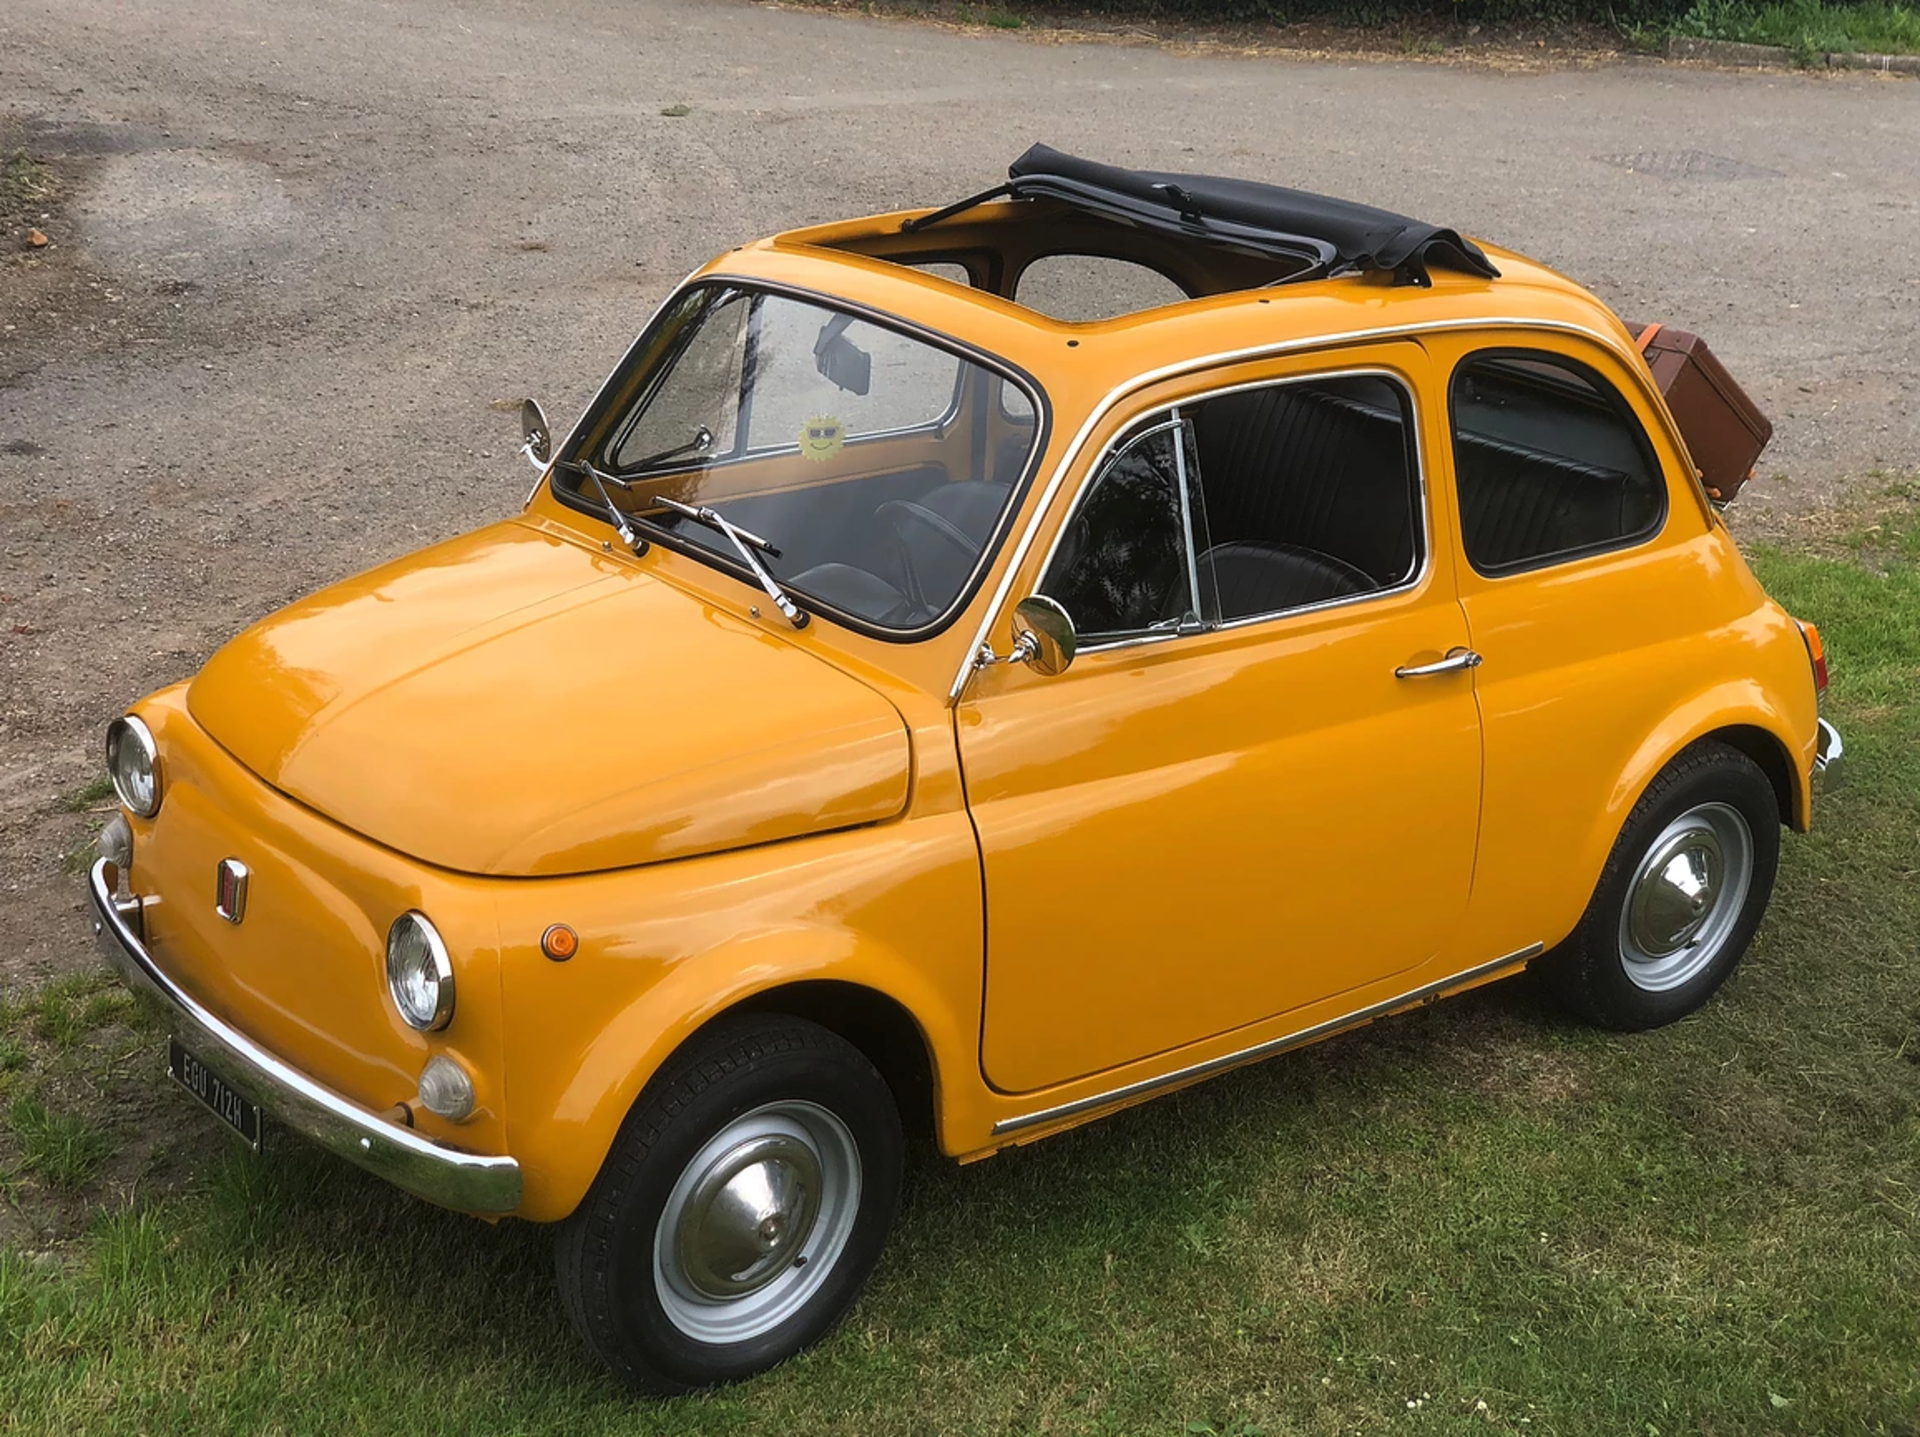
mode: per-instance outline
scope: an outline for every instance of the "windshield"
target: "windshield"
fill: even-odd
[[[1039,433],[1034,396],[1012,379],[925,339],[808,300],[729,285],[692,288],[664,313],[617,390],[629,396],[579,456],[619,483],[610,500],[621,510],[694,550],[738,566],[737,546],[724,532],[675,506],[706,509],[766,544],[755,553],[777,584],[804,607],[824,607],[888,631],[927,629],[947,616],[968,590],[994,544]],[[560,479],[599,514],[606,508],[589,482],[562,467]]]

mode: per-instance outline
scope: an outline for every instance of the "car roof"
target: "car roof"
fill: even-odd
[[[1352,343],[1429,330],[1520,325],[1584,334],[1628,358],[1635,353],[1630,335],[1610,309],[1578,283],[1518,253],[1486,244],[1478,247],[1498,269],[1499,278],[1437,269],[1429,287],[1397,282],[1389,272],[1366,271],[1289,283],[1235,287],[1093,321],[1052,317],[983,288],[957,282],[920,267],[991,252],[1016,229],[1075,253],[1045,201],[992,201],[935,228],[904,232],[902,226],[935,210],[904,210],[788,231],[730,250],[696,272],[695,279],[727,277],[809,293],[930,331],[1028,372],[1059,402],[1068,390],[1104,393],[1212,359]],[[1043,211],[1031,219],[1020,211],[1037,204]]]

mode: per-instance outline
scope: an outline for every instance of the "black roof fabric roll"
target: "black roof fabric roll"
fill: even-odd
[[[1389,271],[1412,283],[1428,284],[1427,267],[1443,268],[1492,279],[1500,273],[1479,247],[1456,232],[1377,208],[1275,185],[1233,178],[1130,170],[1068,155],[1036,143],[1009,167],[1010,191],[1017,196],[1047,195],[1093,211],[1200,240],[1268,250],[1301,258],[1315,275],[1351,269]]]

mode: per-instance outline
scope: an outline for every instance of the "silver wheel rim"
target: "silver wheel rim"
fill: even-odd
[[[1737,809],[1718,802],[1699,805],[1674,819],[1651,844],[1635,872],[1620,921],[1619,944],[1626,976],[1636,986],[1647,992],[1667,992],[1686,984],[1710,966],[1723,950],[1744,909],[1753,874],[1753,840],[1747,821]]]
[[[708,1344],[732,1344],[760,1338],[791,1317],[820,1289],[843,1255],[859,1209],[862,1173],[858,1147],[844,1122],[823,1107],[803,1101],[783,1101],[759,1107],[728,1124],[694,1154],[668,1196],[654,1235],[654,1275],[657,1294],[668,1319],[685,1335]]]

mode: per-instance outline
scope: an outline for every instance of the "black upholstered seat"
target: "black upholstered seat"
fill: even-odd
[[[1642,525],[1626,511],[1636,503],[1646,506],[1627,474],[1462,430],[1455,439],[1456,465],[1466,551],[1476,567],[1492,570],[1534,558],[1567,553],[1608,543]]]
[[[1369,587],[1385,587],[1403,581],[1413,568],[1415,503],[1403,423],[1399,412],[1312,385],[1280,385],[1217,397],[1199,406],[1196,427],[1208,531],[1215,545],[1245,540],[1328,556],[1366,576]]]
[[[1202,594],[1217,593],[1220,619],[1226,621],[1297,608],[1378,588],[1370,576],[1332,556],[1290,545],[1237,540],[1212,547],[1199,557],[1199,572]]]

